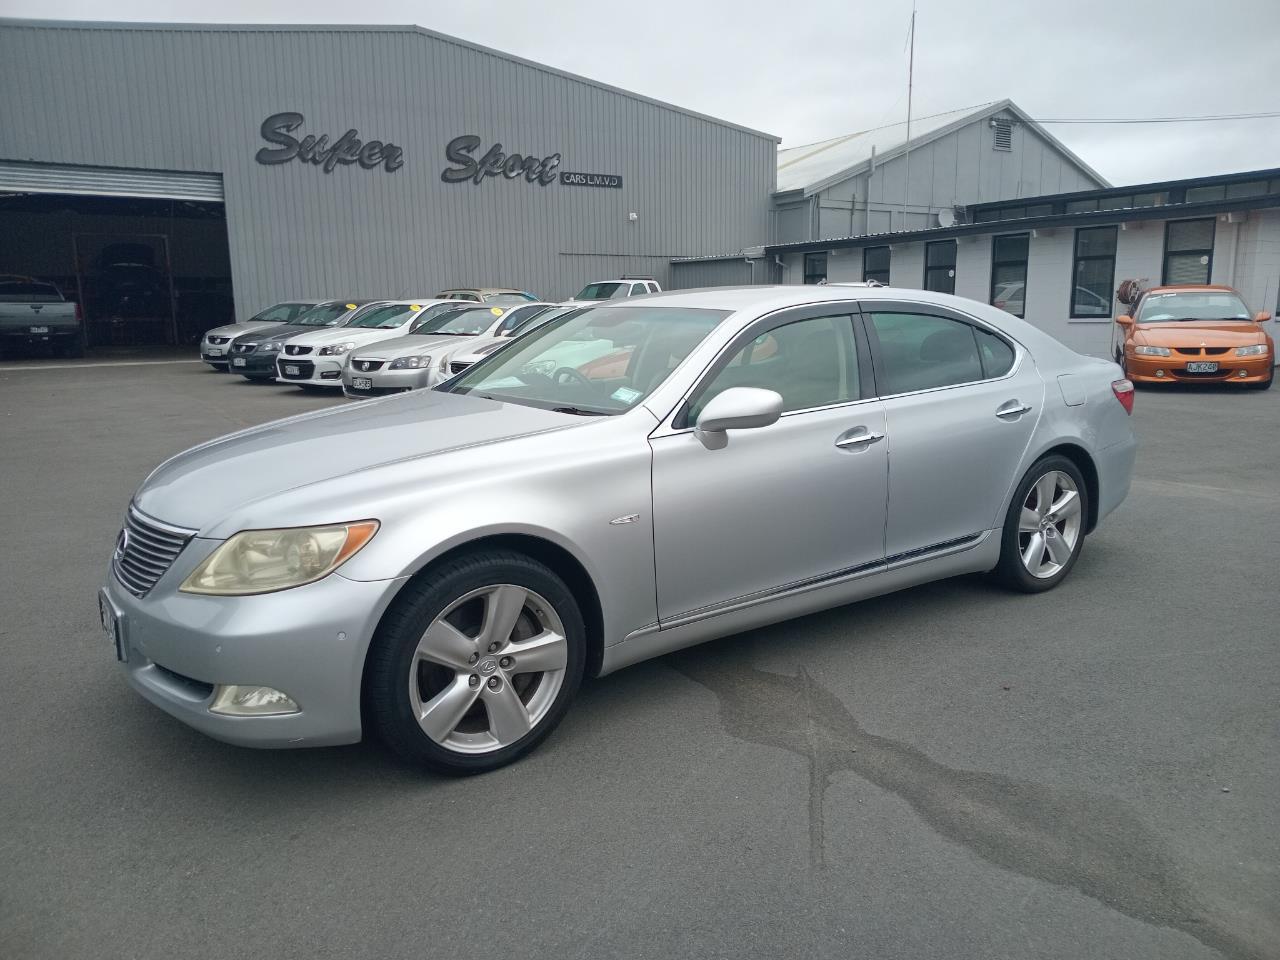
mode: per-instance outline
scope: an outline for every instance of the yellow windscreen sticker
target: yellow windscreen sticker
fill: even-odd
[[[490,309],[491,313],[495,316],[501,316],[504,312],[502,308],[496,307],[491,307]]]
[[[417,304],[412,304],[411,307],[412,310],[417,311],[422,309],[421,305]]]
[[[356,304],[352,303],[348,303],[345,305],[347,310],[352,310],[356,308]]]

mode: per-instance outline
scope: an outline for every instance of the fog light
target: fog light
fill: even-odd
[[[337,379],[341,377],[341,371],[321,371],[321,378],[326,380]]]
[[[1166,372],[1162,369],[1156,369],[1156,377],[1164,377]]]
[[[1242,378],[1247,376],[1247,371],[1242,369],[1238,371],[1238,376]]]
[[[300,709],[295,701],[285,693],[266,686],[236,685],[220,685],[215,688],[213,700],[209,710],[213,713],[231,716],[261,716],[284,715],[298,713]]]

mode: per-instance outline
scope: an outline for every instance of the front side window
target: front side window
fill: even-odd
[[[807,285],[823,283],[827,280],[827,253],[808,253],[804,255],[804,273],[803,282]]]
[[[402,325],[410,319],[417,311],[413,305],[386,305],[362,311],[345,326],[351,328],[384,329],[393,329]]]
[[[926,243],[924,286],[926,290],[950,294],[954,293],[955,286],[956,250],[956,241],[948,240]]]
[[[870,314],[870,325],[878,343],[874,346],[888,384],[880,384],[880,392],[886,395],[910,392],[977,381],[984,379],[983,361],[974,327],[960,321],[938,316],[900,312],[877,311]],[[996,348],[988,345],[993,355],[993,369],[1002,362]]]
[[[443,389],[452,393],[470,393],[492,399],[586,415],[612,415],[629,411],[655,390],[726,315],[729,311],[690,308],[602,306],[569,312],[519,338],[508,347],[475,364]]]
[[[643,283],[633,283],[631,287],[631,296],[645,295],[648,291]]]
[[[1072,318],[1103,318],[1111,316],[1117,237],[1117,228],[1112,226],[1077,229],[1075,234],[1073,270],[1074,282],[1070,314]]]
[[[1163,268],[1163,284],[1204,284],[1209,282],[1211,273],[1215,226],[1214,218],[1182,221],[1171,221],[1166,224],[1165,254]]]
[[[712,398],[732,387],[753,387],[771,390],[783,396],[783,412],[820,407],[857,399],[861,396],[856,352],[850,316],[835,316],[800,320],[772,329],[744,345],[715,376],[701,387],[691,402],[688,419],[692,424]]]
[[[540,314],[552,309],[546,305],[537,305],[520,307],[509,310],[495,332],[495,336],[508,336],[517,329]]]
[[[863,275],[864,281],[875,281],[887,286],[890,282],[891,251],[890,246],[864,247],[863,256]]]
[[[991,292],[990,304],[1019,317],[1024,316],[1028,255],[1030,234],[1023,233],[993,237]]]

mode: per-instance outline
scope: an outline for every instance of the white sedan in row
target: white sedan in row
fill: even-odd
[[[412,329],[432,307],[457,307],[436,299],[416,299],[373,303],[366,307],[341,326],[324,328],[299,334],[284,343],[276,360],[276,382],[306,387],[342,388],[342,374],[347,354],[354,350],[376,342],[398,337]]]

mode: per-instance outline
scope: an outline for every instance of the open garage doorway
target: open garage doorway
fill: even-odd
[[[66,299],[80,304],[86,347],[93,353],[147,352],[195,344],[207,328],[235,321],[226,222],[219,177],[215,179],[218,200],[177,197],[104,195],[87,192],[96,185],[123,192],[130,188],[97,175],[84,185],[54,176],[44,181],[25,171],[17,183],[9,173],[15,165],[2,163],[0,173],[0,273],[54,283]],[[138,189],[164,191],[163,179],[151,174]],[[64,185],[76,192],[55,192]],[[38,344],[27,353],[39,356]],[[124,172],[139,178],[146,172]]]

